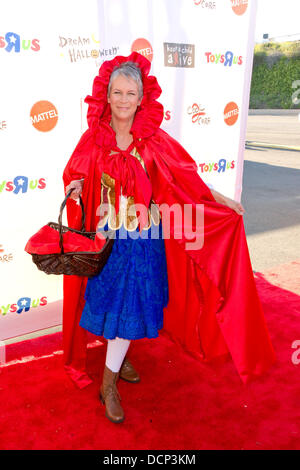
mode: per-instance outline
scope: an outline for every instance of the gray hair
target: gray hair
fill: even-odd
[[[130,79],[132,79],[137,83],[139,99],[143,96],[143,88],[142,75],[140,69],[136,63],[129,61],[127,61],[116,67],[115,68],[111,74],[108,86],[107,96],[111,95],[110,94],[112,82],[117,76],[122,75]]]

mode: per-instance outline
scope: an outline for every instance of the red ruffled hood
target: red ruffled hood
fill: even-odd
[[[95,78],[93,84],[92,96],[88,95],[84,101],[89,105],[88,109],[87,118],[89,129],[96,132],[96,143],[109,147],[116,145],[115,138],[115,133],[109,124],[111,117],[110,105],[107,101],[107,92],[110,76],[116,66],[128,61],[131,61],[137,64],[141,71],[143,84],[143,99],[136,113],[131,132],[135,141],[141,139],[149,137],[160,127],[164,113],[162,104],[156,101],[161,94],[161,89],[155,77],[148,75],[150,70],[151,64],[149,60],[137,52],[133,52],[127,57],[121,56],[117,56],[112,60],[104,62],[101,66],[98,74]]]

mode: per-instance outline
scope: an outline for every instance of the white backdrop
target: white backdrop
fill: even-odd
[[[180,142],[193,157],[199,166],[199,175],[217,190],[240,201],[242,186],[243,161],[254,43],[256,0],[72,0],[44,2],[16,0],[2,8],[2,30],[0,34],[1,87],[0,92],[0,224],[0,340],[17,337],[22,334],[61,324],[62,306],[62,277],[48,276],[37,269],[24,249],[27,240],[43,225],[58,218],[59,208],[64,196],[62,180],[63,169],[87,124],[85,96],[91,94],[93,81],[103,61],[111,59],[116,55],[129,55],[132,50],[137,50],[152,61],[151,74],[156,75],[163,92],[159,100],[165,107],[165,117],[162,127]]]

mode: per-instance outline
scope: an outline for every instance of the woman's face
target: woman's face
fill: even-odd
[[[139,98],[138,90],[138,86],[135,80],[126,77],[122,75],[118,75],[112,82],[110,91],[110,95],[108,97],[108,103],[110,103],[112,115],[112,117],[125,121],[132,121],[134,117],[138,104],[139,106],[143,98]]]

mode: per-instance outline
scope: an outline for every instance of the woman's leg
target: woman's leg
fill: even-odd
[[[119,372],[120,369],[127,352],[130,344],[130,340],[117,337],[113,340],[109,339],[107,341],[106,366],[113,372]]]
[[[119,377],[124,380],[131,383],[136,383],[140,382],[140,377],[138,373],[134,367],[126,356],[131,340],[130,340],[117,337],[112,340],[108,340],[107,347],[106,361],[106,365],[111,371],[115,372],[120,372]]]
[[[116,386],[121,366],[130,344],[130,340],[116,337],[114,340],[107,340],[107,346],[106,361],[103,374],[102,383],[99,396],[101,401],[106,407],[106,417],[111,421],[115,423],[122,423],[125,417],[120,402],[120,396]]]

